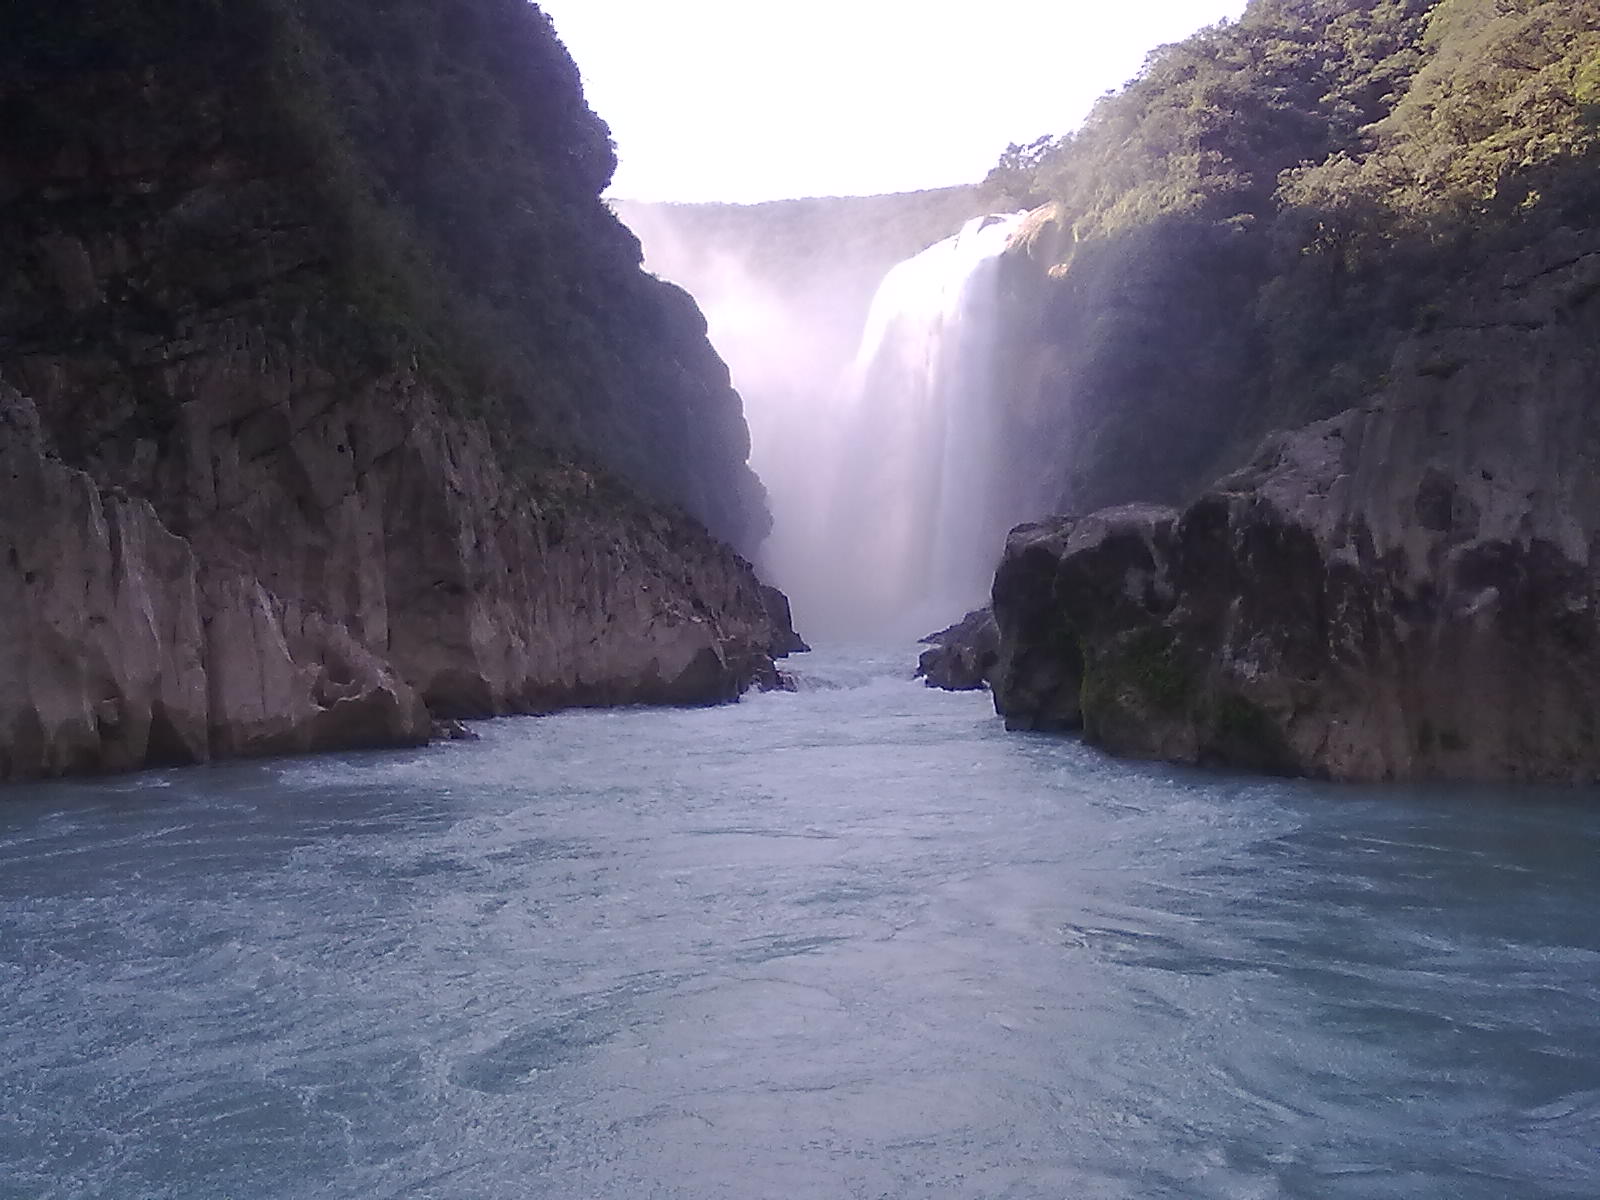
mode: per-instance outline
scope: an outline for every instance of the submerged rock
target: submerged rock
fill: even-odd
[[[462,721],[447,718],[445,719],[434,719],[431,723],[431,738],[436,741],[479,741],[481,736]]]
[[[932,647],[920,655],[915,678],[922,678],[927,686],[951,690],[979,690],[989,685],[991,673],[998,657],[999,637],[992,610],[985,608],[968,612],[962,620],[921,640]]]

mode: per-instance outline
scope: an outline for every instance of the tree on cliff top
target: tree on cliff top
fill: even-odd
[[[1421,43],[1427,60],[1389,114],[1369,130],[1365,144],[1285,174],[1280,200],[1325,215],[1324,237],[1358,237],[1380,243],[1411,234],[1439,236],[1506,222],[1550,202],[1562,205],[1585,194],[1572,167],[1593,157],[1600,143],[1595,113],[1600,103],[1600,9],[1558,0],[1444,0],[1433,9]]]
[[[1031,201],[1054,200],[1061,258],[1040,325],[1050,348],[1047,374],[1035,410],[1058,413],[1054,438],[1033,436],[1061,506],[1098,505],[1140,498],[1181,499],[1240,462],[1264,432],[1330,415],[1380,391],[1397,341],[1428,320],[1435,301],[1489,256],[1565,223],[1592,223],[1600,197],[1600,6],[1568,0],[1254,0],[1242,17],[1153,52],[1134,81],[1101,101],[1079,132],[1008,152],[987,181],[992,191]]]
[[[690,300],[640,271],[639,245],[598,199],[616,164],[607,127],[584,102],[577,69],[539,7],[520,0],[166,0],[59,0],[0,8],[0,203],[7,202],[7,176],[29,179],[62,154],[92,162],[181,150],[199,160],[210,154],[274,181],[301,206],[294,222],[317,241],[322,265],[255,297],[264,315],[313,327],[360,370],[412,362],[467,415],[485,417],[515,445],[508,459],[559,452],[596,457],[657,498],[678,503],[747,549],[758,541],[766,522],[760,487],[745,463],[749,441],[739,404]],[[108,114],[89,79],[145,78],[143,131],[126,113]],[[173,274],[172,287],[194,291],[196,280]],[[178,297],[144,297],[158,307]]]
[[[1396,229],[1507,215],[1536,205],[1570,180],[1569,165],[1593,155],[1600,107],[1600,8],[1567,0],[1254,0],[1238,23],[1222,23],[1151,54],[1137,78],[1099,103],[1082,129],[1042,146],[1012,147],[989,178],[993,188],[1060,201],[1081,236],[1093,236],[1173,215],[1202,220],[1272,216],[1286,206],[1377,211]]]
[[[1135,80],[1099,102],[1081,130],[1003,161],[991,183],[1023,183],[1030,193],[1060,200],[1082,236],[1107,233],[1167,215],[1215,219],[1270,212],[1279,172],[1304,162],[1314,162],[1351,143],[1363,127],[1381,118],[1420,60],[1416,44],[1430,0],[1256,0],[1238,23],[1222,23],[1152,52]]]

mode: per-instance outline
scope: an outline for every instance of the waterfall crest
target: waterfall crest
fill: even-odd
[[[807,628],[825,636],[923,632],[985,602],[1004,534],[1014,519],[996,501],[998,473],[1003,471],[994,389],[996,324],[1002,254],[1022,215],[976,217],[954,236],[891,268],[876,291],[854,363],[831,400],[819,405],[811,501],[805,512],[778,511],[768,557]]]

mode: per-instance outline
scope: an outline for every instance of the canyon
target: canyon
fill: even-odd
[[[603,127],[582,102],[576,71],[537,8],[487,3],[431,53],[436,71],[473,69],[518,157],[471,175],[453,144],[438,152],[450,191],[408,160],[406,179],[384,186],[389,149],[353,98],[405,64],[358,55],[339,5],[306,19],[272,3],[245,5],[225,21],[197,2],[188,25],[113,13],[95,36],[43,11],[8,18],[0,240],[7,266],[0,290],[0,778],[12,779],[309,750],[419,744],[440,720],[584,705],[717,703],[780,681],[773,659],[799,647],[785,602],[732,546],[753,547],[767,523],[738,401],[690,298],[639,271],[637,245],[598,199],[612,162]],[[496,279],[454,276],[451,258],[472,252],[429,205],[479,206],[496,225],[516,300],[486,294]],[[471,104],[461,85],[389,110],[394,124],[440,117],[438,103]],[[451,18],[429,4],[394,13],[397,26]]]

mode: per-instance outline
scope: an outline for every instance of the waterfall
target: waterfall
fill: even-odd
[[[976,217],[956,235],[891,268],[876,292],[853,365],[830,401],[816,406],[821,427],[814,431],[810,502],[803,513],[779,511],[769,559],[795,600],[798,619],[821,634],[920,633],[956,619],[969,608],[985,603],[1004,533],[1016,517],[996,501],[1002,457],[993,380],[1001,254],[1022,215]]]
[[[869,306],[870,281],[856,264],[831,260],[826,243],[775,247],[676,224],[670,207],[632,206],[627,216],[647,249],[646,266],[689,287],[707,317],[710,334],[745,402],[752,443],[751,463],[768,489],[774,524],[758,566],[792,598],[797,625],[813,640],[926,633],[985,602],[1006,529],[1035,510],[1017,503],[1015,481],[1008,479],[993,378],[1003,250],[1024,214],[977,217],[956,235],[893,267],[880,280]],[[796,234],[777,217],[771,231]]]

